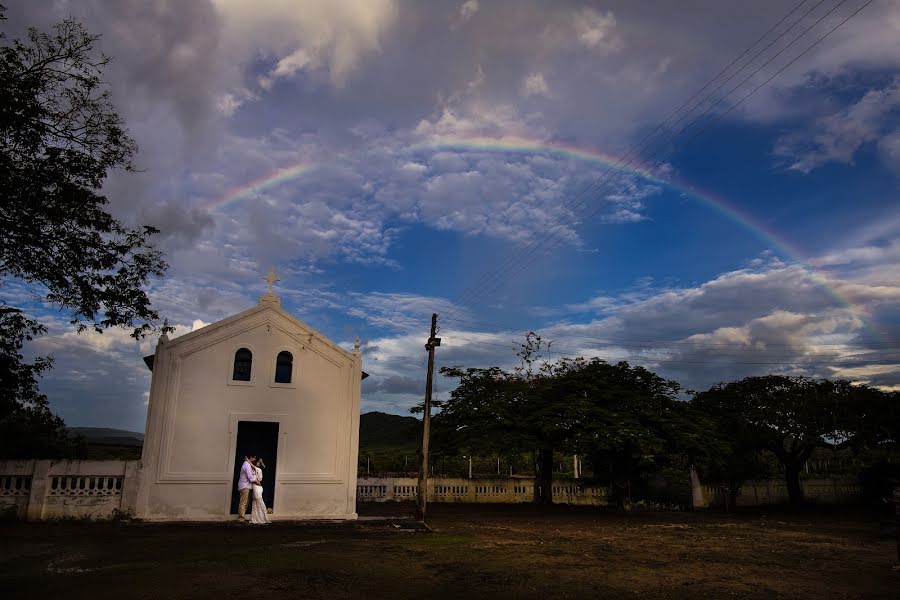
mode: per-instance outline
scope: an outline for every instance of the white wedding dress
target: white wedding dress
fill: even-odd
[[[255,467],[257,478],[257,482],[252,485],[253,494],[253,498],[250,524],[267,524],[271,523],[270,519],[268,515],[266,506],[262,496],[263,488],[261,484],[263,476],[262,469]]]

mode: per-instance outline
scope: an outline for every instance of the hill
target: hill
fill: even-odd
[[[143,443],[144,434],[142,433],[116,429],[92,427],[69,427],[68,430],[70,436],[74,437],[80,435],[84,437],[87,444],[92,445],[126,446],[137,447],[141,447]]]
[[[378,412],[371,412],[360,415],[360,435],[359,444],[361,448],[416,448],[421,445],[421,421],[414,417],[389,414]]]
[[[420,446],[421,436],[421,421],[414,417],[389,414],[381,412],[371,412],[360,415],[360,447],[394,447],[403,448]],[[141,447],[143,443],[144,433],[109,428],[89,427],[69,427],[69,432],[71,436],[82,435],[88,444]]]

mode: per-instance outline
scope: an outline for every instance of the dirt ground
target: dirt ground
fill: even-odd
[[[710,513],[641,513],[626,515],[585,507],[556,507],[547,513],[528,506],[431,505],[429,522],[435,533],[412,532],[396,526],[405,522],[376,516],[408,515],[411,507],[395,505],[362,505],[363,520],[355,523],[278,523],[262,528],[239,524],[176,525],[64,522],[38,524],[0,523],[0,598],[109,598],[132,600],[147,598],[481,598],[689,598],[900,598],[900,572],[891,569],[897,557],[892,539],[879,536],[879,515],[832,513],[797,514],[759,511],[729,515]]]

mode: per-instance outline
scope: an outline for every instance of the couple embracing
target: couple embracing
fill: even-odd
[[[262,496],[263,490],[262,484],[264,463],[261,458],[251,455],[245,457],[241,470],[238,484],[238,488],[240,496],[238,513],[239,517],[239,522],[244,523],[249,522],[244,518],[252,490],[253,496],[250,523],[255,524],[267,524],[271,522]]]

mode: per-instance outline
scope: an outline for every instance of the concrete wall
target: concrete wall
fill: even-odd
[[[262,299],[259,306],[171,341],[162,338],[156,349],[136,515],[147,520],[217,520],[235,518],[230,513],[237,434],[239,421],[263,421],[279,423],[275,479],[267,472],[267,485],[274,485],[273,518],[355,518],[361,362],[360,354],[340,348],[281,309],[276,298]],[[232,381],[235,352],[242,347],[252,351],[251,381]],[[276,355],[285,349],[293,355],[293,372],[290,384],[274,383]]]
[[[71,517],[110,518],[117,510],[133,512],[136,508],[140,467],[139,461],[0,460],[0,515],[33,521]],[[435,478],[428,481],[429,501],[449,503],[527,503],[532,501],[534,480],[529,478],[496,479]],[[414,501],[417,493],[417,478],[359,478],[355,486],[357,502],[391,502]],[[802,483],[807,500],[824,504],[851,503],[861,494],[860,486],[852,480],[828,479],[803,479]],[[581,481],[568,479],[553,481],[553,502],[563,504],[607,506],[607,490],[602,487],[585,486]],[[788,498],[784,482],[779,480],[746,481],[737,500],[737,506],[755,506],[786,503]],[[724,505],[722,491],[713,487],[698,485],[694,495],[696,507]],[[698,496],[704,504],[696,504]]]
[[[805,501],[818,504],[846,504],[856,502],[860,497],[863,489],[855,479],[826,478],[817,478],[813,479],[800,479]],[[789,503],[789,498],[785,481],[781,479],[749,480],[744,482],[736,499],[736,506],[757,506]],[[710,506],[724,506],[725,498],[723,490],[714,486],[702,486],[703,500]]]
[[[532,478],[491,479],[440,478],[428,479],[428,501],[447,503],[527,503],[533,500],[535,483]],[[417,495],[418,480],[414,478],[384,478],[369,477],[357,479],[357,501],[362,502],[414,501]],[[559,480],[553,482],[553,498],[555,503],[602,506],[607,504],[607,489],[600,487],[586,487],[577,480]]]
[[[527,503],[533,500],[534,479],[528,478],[501,479],[429,478],[428,498],[429,502],[456,503]],[[364,502],[414,501],[417,493],[417,478],[388,478],[366,477],[357,481],[357,501]],[[861,494],[861,488],[855,480],[827,479],[802,479],[806,501],[823,504],[845,504],[855,502]],[[587,486],[579,480],[554,480],[553,487],[553,502],[561,504],[604,506],[608,504],[608,490],[603,487]],[[737,506],[760,506],[788,503],[787,491],[783,480],[746,481],[737,500]],[[695,473],[691,476],[694,484],[693,496],[694,508],[724,505],[724,496],[721,490],[711,486],[702,486]],[[636,510],[657,505],[638,503],[631,507]]]
[[[0,461],[0,512],[22,519],[36,521],[68,517],[110,518],[117,510],[134,512],[138,484],[139,462],[118,460],[105,461],[33,460],[7,461]]]

